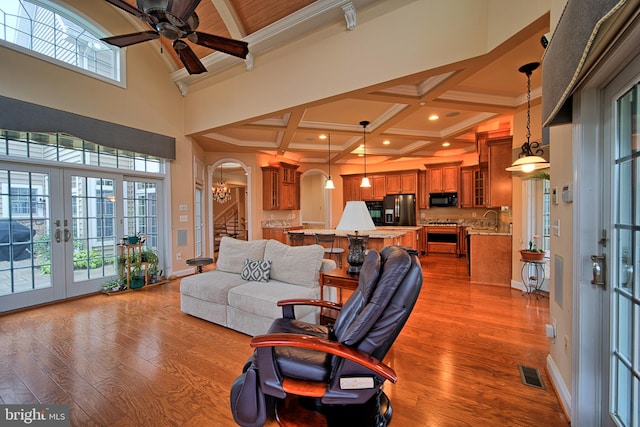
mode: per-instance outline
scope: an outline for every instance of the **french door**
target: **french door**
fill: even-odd
[[[612,181],[612,206],[609,229],[611,234],[611,271],[609,279],[610,329],[611,336],[608,348],[609,396],[609,413],[616,425],[627,427],[640,427],[640,338],[640,277],[639,273],[640,257],[640,157],[640,78],[636,71],[631,81],[628,72],[618,77],[607,91],[607,98],[612,116],[610,133],[612,137],[610,166]]]
[[[148,247],[157,251],[163,248],[159,238],[158,195],[162,187],[160,181],[78,169],[52,168],[0,162],[0,312],[21,308],[99,291],[102,284],[117,275],[118,244],[125,235],[145,234]]]

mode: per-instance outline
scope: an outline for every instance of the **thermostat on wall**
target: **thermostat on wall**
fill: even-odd
[[[572,203],[572,187],[569,183],[568,185],[564,185],[562,188],[562,201],[565,203]]]

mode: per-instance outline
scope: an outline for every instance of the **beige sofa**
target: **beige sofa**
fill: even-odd
[[[312,299],[319,299],[319,273],[336,267],[335,261],[323,259],[324,249],[319,245],[312,245],[291,247],[275,240],[262,240],[246,241],[223,237],[220,243],[220,248],[215,270],[189,276],[182,279],[180,284],[181,308],[183,312],[252,336],[266,333],[273,320],[282,316],[282,309],[275,304],[280,300],[293,298]],[[299,306],[296,310],[296,317],[307,322],[318,322],[318,308]]]

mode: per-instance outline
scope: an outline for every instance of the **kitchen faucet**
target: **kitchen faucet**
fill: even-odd
[[[483,218],[486,218],[489,213],[494,213],[495,215],[495,231],[499,230],[498,229],[498,212],[494,210],[488,210],[483,214]]]

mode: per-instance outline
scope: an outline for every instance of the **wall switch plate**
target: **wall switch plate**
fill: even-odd
[[[188,216],[186,215],[180,215],[179,220],[179,222],[187,222],[188,220]]]
[[[188,205],[184,204],[180,204],[182,205],[179,205],[179,211],[187,211],[188,209]]]
[[[554,205],[558,205],[560,196],[559,195],[559,191],[558,187],[555,187],[551,188],[551,198],[552,202]]]

